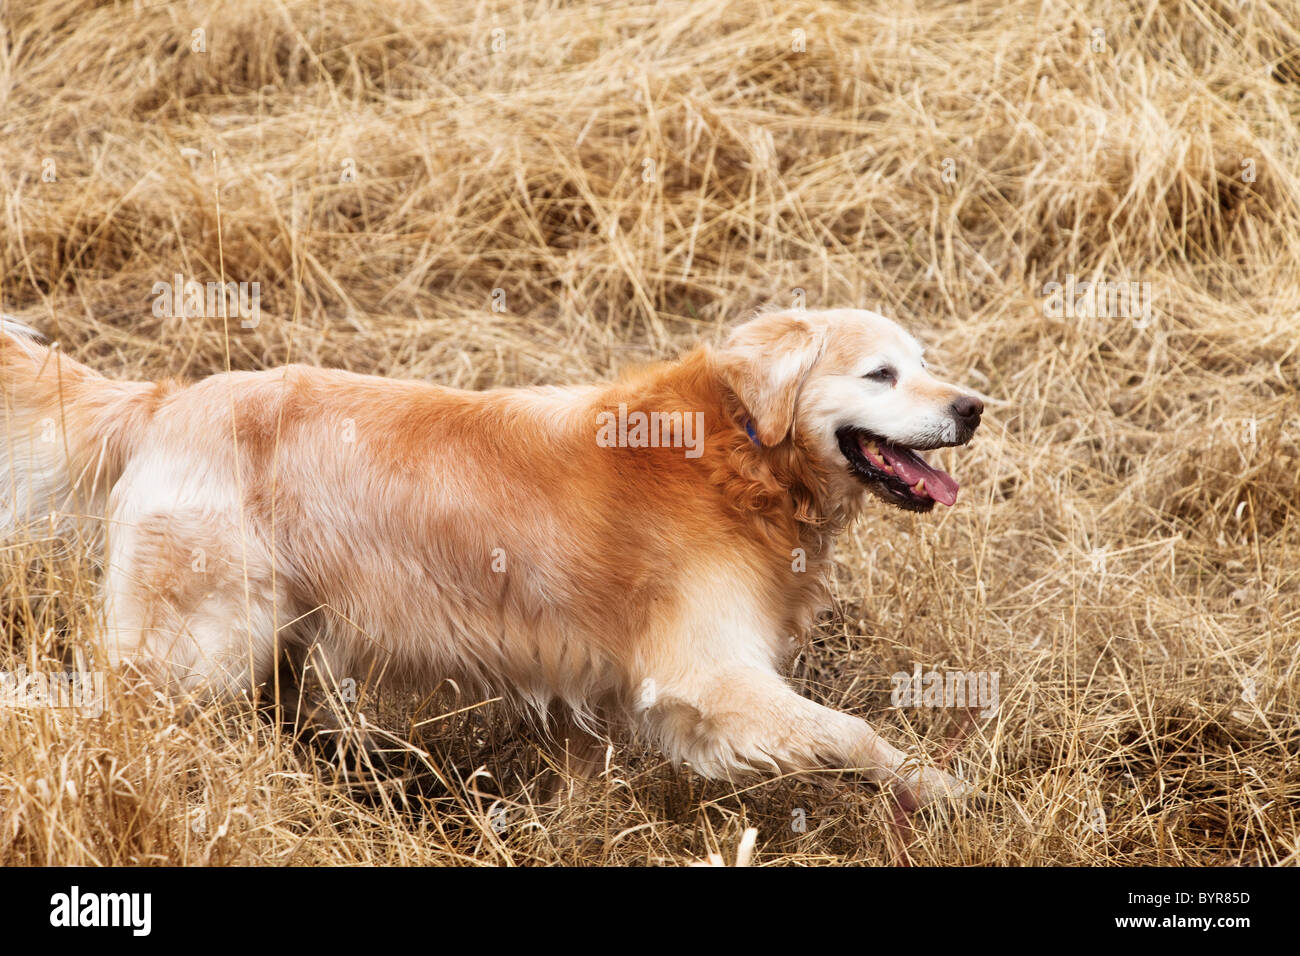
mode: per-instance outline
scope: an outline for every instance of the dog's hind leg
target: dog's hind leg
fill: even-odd
[[[219,526],[210,515],[154,514],[110,524],[105,579],[105,648],[110,665],[130,667],[175,698],[199,705],[211,700],[250,698],[274,671],[277,617],[271,582],[269,555],[254,542],[244,542],[236,529]]]
[[[361,688],[356,679],[348,674],[346,664],[320,643],[291,645],[281,659],[278,702],[284,722],[303,739],[319,744],[341,761],[363,769],[392,771],[391,748],[385,748],[384,734],[368,724],[357,706]]]

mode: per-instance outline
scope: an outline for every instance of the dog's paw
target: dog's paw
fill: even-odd
[[[968,802],[980,792],[975,787],[958,777],[933,767],[924,767],[914,771],[899,781],[894,788],[895,795],[904,810],[910,813],[924,807],[945,804],[951,805]]]

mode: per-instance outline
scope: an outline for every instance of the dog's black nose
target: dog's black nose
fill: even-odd
[[[984,409],[982,401],[971,395],[962,395],[953,401],[951,409],[955,417],[965,424],[971,426],[977,425]]]

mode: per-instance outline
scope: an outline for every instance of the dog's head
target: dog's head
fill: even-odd
[[[911,511],[929,511],[937,500],[949,506],[956,501],[958,485],[949,475],[927,463],[917,452],[968,443],[979,423],[984,405],[975,395],[935,378],[927,369],[920,344],[894,322],[865,309],[816,312],[783,312],[764,314],[736,328],[717,355],[719,373],[745,409],[758,442],[769,447],[794,439],[835,477],[837,493],[850,498],[864,488],[889,503]]]

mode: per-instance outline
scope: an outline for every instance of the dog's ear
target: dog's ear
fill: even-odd
[[[800,389],[824,348],[824,337],[806,320],[790,313],[777,313],[758,317],[736,328],[715,356],[719,376],[735,394],[748,413],[759,441],[765,446],[778,445],[789,435],[794,423],[796,403]]]

